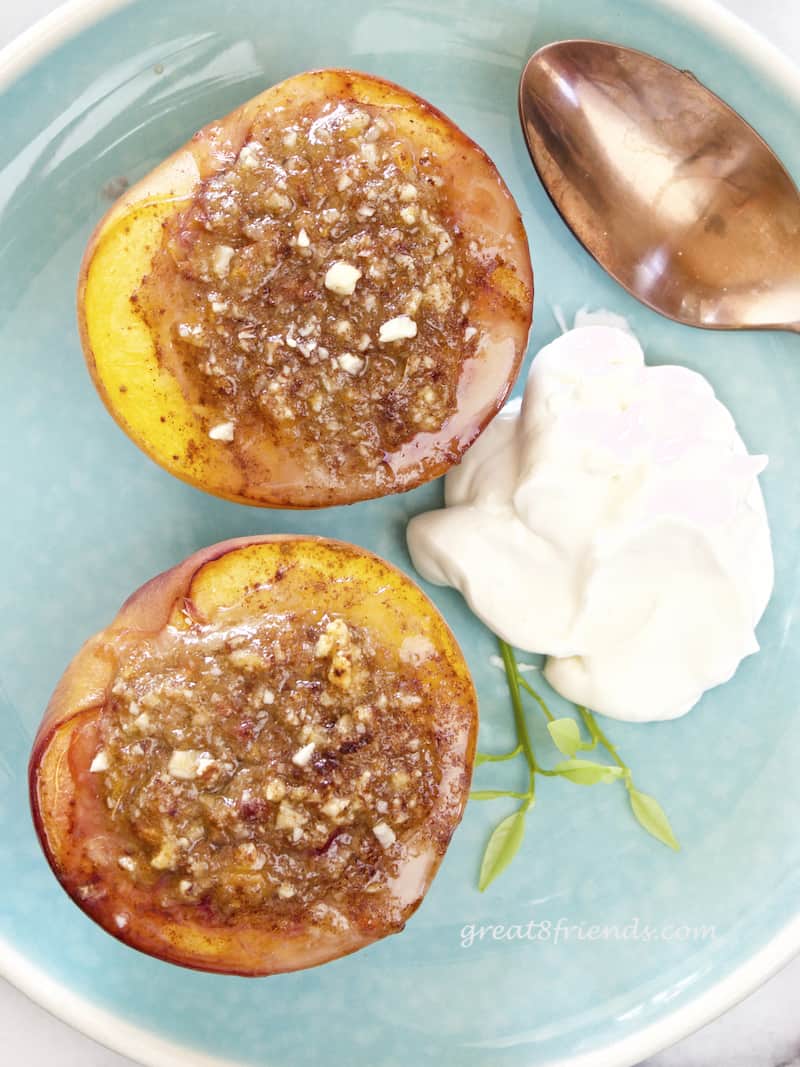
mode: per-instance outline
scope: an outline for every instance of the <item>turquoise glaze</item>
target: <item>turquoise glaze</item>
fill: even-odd
[[[669,323],[627,297],[578,246],[552,208],[529,164],[516,117],[516,84],[525,57],[545,42],[572,35],[617,39],[690,69],[751,120],[799,177],[798,94],[750,54],[745,33],[736,42],[662,0],[366,0],[336,3],[194,0],[140,0],[105,17],[41,58],[9,85],[0,101],[0,347],[2,355],[2,640],[0,760],[0,940],[78,996],[155,1036],[237,1064],[304,1067],[323,1062],[359,1067],[540,1067],[630,1038],[681,1011],[746,961],[795,917],[800,897],[800,732],[799,724],[800,531],[800,339],[787,334],[708,334]],[[309,532],[353,540],[411,571],[403,540],[408,517],[441,501],[441,483],[395,498],[308,514],[256,510],[216,500],[176,481],[145,458],[108,417],[85,372],[75,325],[74,290],[81,250],[105,208],[107,183],[141,177],[201,125],[278,80],[306,68],[346,64],[399,81],[439,105],[489,152],[518,199],[530,236],[536,279],[536,308],[531,353],[557,334],[552,308],[607,307],[628,316],[653,362],[679,362],[706,373],[735,416],[749,449],[771,456],[763,484],[774,535],[778,587],[758,632],[764,650],[682,721],[653,725],[608,725],[642,787],[662,800],[684,849],[675,855],[636,829],[622,789],[544,781],[520,858],[486,894],[476,892],[478,862],[490,828],[506,812],[502,803],[471,805],[425,903],[402,935],[311,972],[260,980],[217,977],[177,969],[136,953],[98,930],[60,891],[39,850],[28,815],[26,767],[30,742],[54,683],[82,640],[108,622],[131,589],[201,546],[230,536],[269,531]],[[513,739],[503,676],[489,662],[494,643],[453,592],[429,589],[463,646],[480,692],[482,748],[500,750]],[[554,939],[560,918],[573,925],[714,925],[717,936],[703,940]],[[539,940],[488,940],[461,947],[468,924],[526,924],[550,922]],[[522,775],[508,764],[478,771],[481,787]],[[154,1063],[176,1062],[120,1037],[106,1039]],[[532,710],[536,737],[544,750],[547,738]],[[623,1062],[618,1053],[591,1063]]]

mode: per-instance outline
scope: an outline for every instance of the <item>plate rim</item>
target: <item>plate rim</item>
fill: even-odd
[[[546,1067],[631,1067],[700,1029],[739,1003],[800,954],[800,906],[796,915],[751,956],[694,999],[626,1037],[577,1055],[549,1060]],[[190,1046],[172,1042],[105,1009],[73,991],[26,958],[4,938],[0,937],[0,976],[56,1018],[105,1047],[148,1067],[241,1067],[241,1062],[210,1056]],[[653,5],[675,13],[692,22],[747,59],[795,100],[800,112],[800,67],[759,31],[715,0],[649,0]],[[62,44],[109,15],[134,4],[137,0],[66,0],[0,49],[0,92],[8,88],[38,62]]]

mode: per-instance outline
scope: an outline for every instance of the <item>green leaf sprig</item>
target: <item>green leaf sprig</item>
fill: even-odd
[[[503,639],[498,639],[519,742],[513,750],[502,754],[477,753],[475,765],[504,762],[524,756],[528,770],[528,787],[523,791],[499,789],[477,790],[470,794],[472,800],[514,799],[520,801],[518,808],[497,825],[490,836],[482,859],[479,876],[479,888],[482,892],[507,868],[521,847],[524,837],[527,813],[535,806],[536,776],[559,777],[583,786],[622,781],[626,788],[633,815],[644,829],[662,843],[675,850],[680,848],[664,810],[655,798],[636,789],[630,769],[599,725],[593,713],[583,706],[576,709],[590,740],[584,740],[578,721],[570,717],[555,717],[543,699],[520,673],[512,648]],[[539,764],[530,739],[522,698],[523,690],[532,697],[546,718],[549,735],[555,747],[566,759],[549,769]],[[611,759],[612,763],[601,763],[578,757],[581,751],[593,751],[601,747]]]

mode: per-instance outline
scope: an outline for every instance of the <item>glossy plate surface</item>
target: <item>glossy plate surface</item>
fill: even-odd
[[[547,41],[576,35],[615,39],[692,70],[760,130],[795,176],[800,178],[800,75],[743,27],[708,4],[655,0],[407,0],[334,4],[143,0],[126,6],[78,3],[7,51],[0,64],[6,84],[0,105],[0,345],[4,402],[2,492],[0,822],[0,971],[45,1005],[107,1043],[150,1064],[303,1066],[326,1062],[362,1067],[505,1067],[630,1065],[730,1005],[800,948],[800,732],[797,727],[800,656],[800,346],[791,334],[705,334],[665,321],[628,298],[571,238],[534,176],[515,116],[517,79],[527,56]],[[353,540],[411,571],[403,541],[407,518],[441,501],[440,483],[403,496],[308,515],[260,511],[210,498],[173,479],[144,458],[106,415],[83,366],[73,308],[76,271],[87,236],[122,182],[139,178],[204,122],[297,70],[346,64],[396,80],[439,105],[491,154],[518,200],[530,234],[537,292],[531,352],[558,333],[552,308],[607,307],[629,316],[652,362],[678,362],[705,372],[734,414],[750,450],[771,456],[763,484],[774,535],[778,587],[758,633],[764,650],[684,720],[649,727],[611,723],[610,732],[634,768],[639,786],[660,798],[684,847],[676,856],[635,828],[621,788],[545,782],[519,859],[485,895],[476,892],[477,866],[489,830],[505,812],[501,803],[471,805],[427,899],[405,932],[352,957],[303,974],[249,981],[182,971],[130,951],[101,932],[71,904],[46,867],[29,822],[25,770],[30,743],[53,684],[82,640],[108,622],[130,590],[205,544],[236,535],[273,531],[318,533]],[[432,590],[467,654],[482,699],[481,747],[500,750],[512,739],[503,675],[490,664],[494,643],[453,592]],[[509,764],[478,772],[481,787],[513,778]],[[470,927],[495,927],[468,946]],[[535,732],[544,753],[549,745],[538,721]]]

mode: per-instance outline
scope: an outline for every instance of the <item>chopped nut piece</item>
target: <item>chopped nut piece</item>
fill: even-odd
[[[350,688],[352,677],[352,665],[350,660],[342,651],[336,651],[333,656],[328,674],[328,680],[340,689],[346,689]]]
[[[348,626],[343,619],[337,618],[327,623],[325,630],[319,637],[315,646],[315,655],[319,658],[327,657],[335,648],[347,648],[350,643],[350,634]]]
[[[201,772],[201,763],[208,759],[207,754],[194,750],[174,750],[169,760],[168,771],[172,777],[182,780],[190,780],[196,778]]]
[[[299,829],[308,820],[308,816],[303,812],[294,807],[287,800],[282,800],[280,804],[275,824],[277,829]]]
[[[335,261],[328,269],[325,275],[324,284],[327,289],[341,296],[348,296],[354,293],[358,280],[362,277],[362,273],[359,269],[344,261]]]
[[[453,246],[452,238],[446,231],[442,230],[440,234],[439,241],[437,247],[437,254],[441,255]]]
[[[106,771],[109,766],[108,756],[105,750],[100,750],[95,756],[92,761],[89,768],[90,772],[95,773]]]
[[[386,822],[382,821],[374,825],[373,832],[382,847],[386,850],[396,842],[396,835],[392,828]]]
[[[279,886],[277,891],[278,895],[281,899],[289,899],[295,896],[295,889],[289,884],[284,883]]]
[[[398,191],[398,197],[403,202],[409,202],[415,200],[417,197],[417,191],[415,186],[410,183],[406,183],[401,185]]]
[[[232,247],[225,245],[218,245],[213,252],[212,263],[214,271],[218,277],[224,278],[228,275],[231,261],[236,251]]]
[[[310,762],[316,746],[313,741],[300,748],[292,757],[292,762],[299,767],[306,767]]]
[[[153,857],[150,862],[152,867],[159,870],[167,870],[175,867],[178,860],[178,855],[177,842],[171,838],[166,838],[162,843],[160,849]]]
[[[277,190],[273,190],[266,199],[265,203],[272,211],[280,213],[290,210],[292,206],[292,202],[290,198]]]
[[[344,798],[334,797],[327,801],[320,809],[324,814],[332,818],[339,816],[348,806],[350,802],[348,798]]]
[[[299,232],[297,236],[297,243],[298,247],[304,248],[308,248],[310,245],[310,239],[306,231],[303,227]]]
[[[412,317],[416,314],[422,301],[423,293],[418,289],[412,289],[406,301],[404,309],[406,314]]]
[[[368,166],[373,167],[377,164],[378,156],[376,145],[373,143],[363,143],[360,148],[361,157]]]
[[[286,784],[278,778],[267,783],[265,790],[265,795],[267,800],[274,802],[282,800],[286,794]]]
[[[236,649],[231,652],[229,657],[232,664],[237,667],[246,670],[256,670],[264,667],[264,659],[256,653],[243,649]]]
[[[428,287],[424,294],[424,302],[432,306],[437,312],[442,314],[446,313],[453,303],[453,297],[452,288],[447,280],[443,279],[432,284]]]
[[[348,352],[344,352],[339,356],[337,361],[340,368],[347,373],[354,376],[358,374],[363,370],[365,363],[364,359]]]
[[[266,856],[258,850],[253,842],[245,842],[238,846],[236,850],[236,858],[238,862],[252,870],[257,871],[263,869],[266,863]]]
[[[379,339],[380,343],[388,343],[400,340],[414,338],[417,334],[417,323],[407,315],[401,315],[387,321],[380,326]]]
[[[242,147],[239,155],[238,160],[241,165],[248,169],[254,169],[258,166],[259,160],[259,147],[257,142],[249,142]]]
[[[181,323],[178,327],[179,336],[183,339],[188,340],[200,340],[204,333],[202,325],[196,324]]]
[[[124,855],[118,858],[118,863],[119,867],[130,872],[134,871],[136,866],[135,861],[130,856]]]
[[[208,431],[208,436],[213,440],[224,442],[233,442],[235,434],[235,423],[231,421],[217,424]]]

